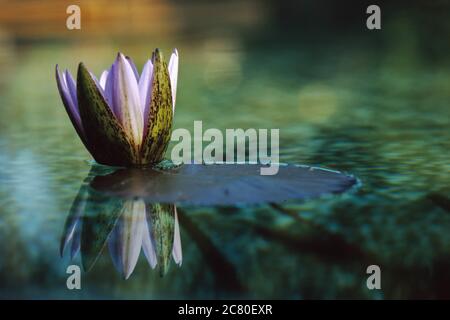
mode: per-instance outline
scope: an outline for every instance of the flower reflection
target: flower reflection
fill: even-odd
[[[140,198],[132,199],[123,199],[100,195],[93,191],[89,185],[83,185],[74,201],[65,225],[60,248],[61,257],[68,251],[72,260],[81,250],[81,260],[84,268],[87,272],[92,268],[106,245],[114,266],[127,280],[135,268],[142,248],[147,261],[152,269],[158,268],[160,275],[165,275],[168,271],[172,258],[179,267],[182,263],[182,253],[180,233],[177,210],[174,204],[147,203]]]
[[[146,205],[143,200],[127,201],[123,207],[122,212],[109,237],[108,242],[108,248],[115,267],[125,278],[129,277],[135,268],[142,247],[145,256],[151,268],[155,269],[158,265],[161,275],[167,273],[172,256],[176,264],[181,266],[182,260],[182,255],[176,207],[172,205],[154,204]]]

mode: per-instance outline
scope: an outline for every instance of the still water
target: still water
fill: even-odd
[[[369,38],[329,38],[320,41],[307,36],[286,40],[279,35],[266,34],[255,38],[236,35],[169,40],[160,44],[167,55],[175,42],[180,53],[180,71],[174,127],[193,130],[193,121],[201,119],[207,128],[280,128],[280,162],[313,165],[351,173],[360,179],[361,187],[348,193],[295,203],[228,206],[147,205],[139,200],[122,201],[113,197],[99,202],[107,207],[96,208],[101,214],[85,218],[83,225],[93,240],[73,251],[74,261],[70,261],[70,243],[61,259],[60,250],[64,246],[78,210],[89,214],[86,203],[80,210],[76,198],[82,194],[92,165],[91,158],[76,135],[65,112],[57,92],[54,74],[55,63],[74,72],[80,60],[98,74],[110,64],[118,49],[134,57],[140,69],[153,50],[151,41],[80,42],[4,43],[0,58],[0,298],[131,298],[146,299],[169,298],[389,298],[450,297],[450,233],[449,176],[450,62],[445,52],[429,54],[405,27],[384,38],[380,48]],[[84,265],[80,290],[68,290],[66,269],[69,264]],[[382,290],[368,290],[366,268],[372,264],[379,265],[382,271]],[[114,243],[122,236],[128,239],[124,226],[141,236],[127,252],[121,252]],[[114,219],[124,213],[139,212],[127,218]],[[138,261],[120,264],[124,256]],[[148,243],[145,234],[153,234],[153,243]]]

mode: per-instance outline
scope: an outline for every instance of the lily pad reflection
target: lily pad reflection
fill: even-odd
[[[260,175],[261,164],[222,164],[210,165],[190,164],[163,170],[159,169],[119,169],[112,173],[103,175],[96,175],[91,184],[92,188],[105,194],[127,198],[139,197],[151,202],[203,205],[224,205],[270,203],[275,203],[290,200],[300,200],[318,197],[325,194],[335,194],[344,192],[356,184],[357,180],[352,176],[339,172],[313,167],[293,165],[282,165],[276,175]]]

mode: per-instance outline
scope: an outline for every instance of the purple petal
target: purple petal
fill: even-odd
[[[78,102],[76,99],[76,93],[75,96],[75,101],[68,86],[67,79],[70,81],[74,79],[71,76],[67,77],[66,73],[70,75],[71,74],[67,72],[63,74],[60,73],[58,65],[56,67],[56,77],[58,89],[62,100],[70,119],[71,119],[72,123],[83,142],[85,141],[85,136],[84,131],[79,113],[78,106]]]
[[[115,111],[112,99],[113,85],[113,81],[114,75],[113,77],[115,67],[115,63],[114,63],[107,72],[109,72],[108,73],[105,84],[105,97],[113,112],[116,116],[117,118],[117,114]]]
[[[60,249],[60,253],[62,257],[66,250],[70,247],[70,258],[73,259],[80,249],[82,225],[83,221],[82,217],[85,211],[86,203],[86,197],[88,196],[86,188],[81,188],[76,197],[69,212],[69,216],[67,217],[61,242]]]
[[[171,56],[168,67],[170,80],[171,82],[172,95],[173,105],[173,112],[175,112],[176,91],[177,89],[178,68],[179,59],[178,56],[178,52],[175,48]]]
[[[104,97],[104,90],[100,84],[99,80],[97,78],[94,73],[93,73],[89,71],[89,73],[91,77],[94,81],[99,89],[99,90],[102,94]]]
[[[68,70],[66,70],[64,74],[64,76],[69,92],[76,107],[76,110],[79,115],[78,104],[77,93],[76,86],[75,82],[72,76]]]
[[[96,78],[95,74],[89,71],[89,73],[91,77],[95,83],[98,89],[102,96],[105,100],[110,109],[114,112],[111,101],[112,99],[107,97],[107,93],[101,83],[102,78],[100,81]],[[102,75],[100,76],[103,76],[103,72]],[[106,82],[105,85],[106,87]],[[106,72],[105,70],[104,72]],[[110,96],[110,93],[109,94]]]
[[[70,254],[71,260],[75,259],[74,258],[80,250],[81,244],[81,239],[82,221],[78,221],[77,224],[73,237]]]
[[[116,270],[121,274],[123,274],[122,253],[121,247],[122,245],[122,239],[121,235],[122,229],[122,223],[120,217],[113,229],[109,235],[108,242],[108,247],[111,259]]]
[[[141,76],[139,80],[139,88],[140,100],[143,114],[144,126],[144,130],[143,134],[145,137],[147,131],[148,123],[148,115],[150,107],[151,91],[153,67],[151,60],[148,60],[143,69]]]
[[[80,244],[81,226],[82,222],[80,217],[79,216],[75,218],[70,222],[71,224],[64,235],[62,247],[60,251],[61,255],[65,253],[67,248],[70,247],[70,258],[73,259],[79,250],[80,248]]]
[[[143,116],[140,99],[138,84],[131,65],[121,53],[119,53],[108,77],[112,81],[112,85],[110,89],[112,94],[112,109],[120,122],[126,133],[137,147],[141,144],[143,135]]]

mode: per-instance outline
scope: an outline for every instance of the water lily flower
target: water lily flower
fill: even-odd
[[[101,213],[97,212],[99,204],[92,204],[100,199],[89,197],[83,189],[74,201],[71,211],[67,219],[60,245],[61,257],[66,251],[70,251],[70,258],[74,260],[76,253],[81,252],[82,265],[86,271],[91,270],[101,254],[104,247],[108,246],[109,251],[113,264],[119,273],[126,279],[130,277],[136,266],[142,249],[149,264],[152,269],[158,268],[161,276],[167,274],[172,258],[179,267],[182,263],[182,253],[180,231],[176,206],[169,204],[149,204],[140,199],[132,200],[115,201],[115,199],[104,199],[100,201]],[[80,214],[81,210],[86,212]]]
[[[110,68],[102,73],[99,80],[81,63],[79,64],[76,83],[69,71],[61,72],[57,64],[56,69],[56,77],[58,89],[66,110],[73,125],[80,138],[90,153],[98,163],[114,166],[143,166],[155,164],[162,160],[170,139],[175,104],[178,72],[178,53],[176,48],[171,56],[168,67],[161,53],[157,48],[144,66],[140,76],[132,59],[120,53]]]

